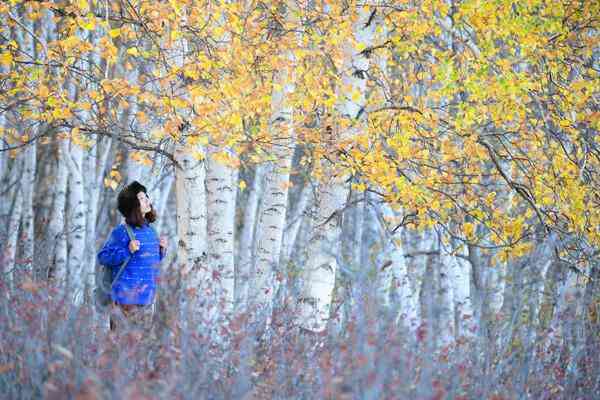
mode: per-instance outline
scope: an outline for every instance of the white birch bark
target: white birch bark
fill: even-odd
[[[453,293],[450,280],[453,269],[453,265],[456,261],[454,256],[450,253],[447,245],[443,243],[442,234],[438,232],[436,249],[440,254],[436,257],[438,261],[435,272],[437,274],[438,292],[438,296],[435,307],[438,313],[439,328],[438,341],[438,347],[443,350],[452,344],[454,337],[454,302]]]
[[[450,256],[449,262],[451,263],[450,278],[452,289],[456,316],[455,329],[456,338],[472,338],[476,333],[477,326],[475,323],[475,319],[471,295],[471,284],[470,277],[471,275],[470,264],[466,258],[465,252],[459,250],[457,254]]]
[[[34,227],[34,231],[39,237],[45,235],[43,228],[48,225],[54,196],[54,178],[56,175],[57,162],[47,162],[48,159],[54,160],[53,151],[53,146],[42,146],[37,149],[40,166],[40,170],[36,178],[37,183],[33,201],[36,207]],[[45,261],[49,258],[49,243],[45,240],[41,241],[36,241],[34,257],[34,268],[37,277],[45,277],[42,273],[47,270],[49,264]]]
[[[210,275],[207,271],[207,266],[203,265],[206,259],[204,255],[208,252],[207,239],[207,201],[205,180],[207,159],[204,147],[200,145],[187,145],[183,142],[177,142],[174,149],[174,156],[180,167],[175,169],[175,184],[177,235],[178,239],[177,248],[177,262],[189,292],[193,294],[191,301],[191,310],[196,308],[200,299],[206,297],[204,285],[210,280]],[[182,38],[173,55],[176,67],[180,68],[185,65],[188,48],[188,43],[186,39]],[[181,12],[181,18],[186,19],[186,11]]]
[[[234,299],[234,282],[235,278],[234,255],[235,210],[237,190],[235,184],[237,176],[237,170],[233,169],[218,159],[216,148],[209,148],[207,163],[206,182],[207,225],[208,259],[207,263],[212,281],[213,294],[223,316],[228,316],[233,311]]]
[[[529,305],[530,319],[532,322],[536,321],[530,329],[533,335],[531,343],[535,343],[540,333],[540,310],[547,281],[548,270],[554,261],[555,263],[553,249],[555,238],[552,234],[544,243],[540,245],[540,251],[536,257],[532,257],[530,262],[535,264],[531,266],[529,279],[533,287],[533,292],[530,297]]]
[[[555,303],[552,318],[549,325],[550,331],[546,340],[545,347],[545,352],[548,358],[554,357],[552,345],[559,349],[563,346],[568,348],[573,340],[569,326],[576,319],[576,302],[578,294],[577,273],[567,268],[563,273],[559,274],[560,278],[557,282],[556,298],[552,299]],[[564,266],[560,265],[556,268],[564,268]]]
[[[297,201],[294,201],[295,206],[294,213],[290,216],[288,212],[288,224],[285,229],[282,241],[282,254],[280,264],[284,266],[288,264],[293,250],[298,240],[300,228],[304,219],[304,215],[307,209],[309,208],[312,191],[312,186],[308,183],[303,186],[303,187],[298,197]]]
[[[308,246],[309,258],[302,272],[302,281],[300,299],[300,312],[298,316],[298,323],[304,329],[315,332],[323,331],[328,321],[336,273],[338,266],[336,259],[338,255],[341,230],[340,211],[345,203],[348,191],[343,178],[331,176],[330,171],[328,176],[318,187],[317,211],[314,216],[313,227],[314,231]],[[348,42],[344,44],[344,58],[342,76],[342,86],[338,91],[338,96],[346,99],[339,106],[341,115],[354,121],[356,126],[341,134],[345,137],[351,137],[363,121],[363,110],[365,101],[366,83],[364,72],[368,70],[369,60],[357,49],[370,46],[374,35],[374,23],[367,24],[369,13],[365,7],[361,12],[353,28],[356,41],[354,43]],[[324,170],[328,171],[332,166],[324,165]]]
[[[68,244],[67,273],[67,287],[74,304],[81,304],[83,300],[85,284],[84,276],[85,236],[85,204],[84,199],[85,189],[83,179],[84,158],[83,149],[74,142],[73,137],[73,133],[71,133],[65,160],[69,171],[68,186],[69,190],[67,199],[68,207],[66,217],[67,236]],[[72,101],[76,101],[77,93],[76,82],[67,81],[67,88],[68,98]]]
[[[189,165],[192,161],[191,156],[186,154],[183,148],[177,143],[173,154],[175,159],[178,163],[180,167],[175,169],[175,183],[177,234],[178,239],[177,248],[179,270],[183,271],[184,275],[187,275],[185,270],[190,271],[192,265],[189,260],[189,254],[192,250],[193,242],[189,240],[188,233],[190,230],[189,223],[190,207],[191,199],[189,195],[188,183],[186,181],[186,176],[189,170]]]
[[[376,287],[378,301],[385,306],[394,306],[393,302],[398,299],[395,295],[396,286],[399,286],[399,281],[396,281],[396,277],[394,269],[397,267],[406,271],[406,264],[404,258],[404,253],[401,245],[400,234],[399,230],[391,231],[388,226],[388,223],[393,223],[393,211],[386,203],[380,207],[380,215],[378,215],[380,226],[380,237],[378,242],[382,244],[382,248],[377,252],[376,267],[377,278]],[[398,266],[396,265],[401,259],[402,265]]]
[[[389,307],[393,305],[392,301],[396,299],[394,295],[396,285],[394,271],[394,262],[398,262],[401,258],[403,265],[398,267],[406,269],[403,251],[399,238],[400,236],[398,231],[394,232],[389,231],[385,221],[381,223],[380,214],[387,205],[382,205],[378,210],[377,216],[371,211],[368,213],[369,217],[369,223],[374,231],[373,235],[379,233],[378,238],[376,239],[372,250],[375,256],[376,280],[376,289],[379,302],[384,306]],[[381,226],[375,226],[374,223],[379,223]]]
[[[5,175],[8,170],[8,152],[3,150],[0,154],[0,183],[5,179]],[[7,129],[6,122],[5,114],[3,111],[0,115],[0,138],[3,138],[6,127]],[[0,66],[0,74],[5,73],[4,68]],[[4,214],[3,213],[4,209],[0,205],[0,213]]]
[[[98,216],[101,200],[100,195],[104,186],[103,180],[107,170],[110,152],[112,148],[112,138],[106,137],[97,141],[94,147],[88,154],[86,160],[90,173],[86,182],[86,190],[89,195],[88,207],[86,216],[87,234],[89,245],[94,250],[92,256],[95,260],[96,256],[95,251],[97,247],[97,232],[96,227],[98,220]]]
[[[69,289],[75,304],[81,304],[83,301],[85,286],[91,272],[85,265],[86,225],[85,227],[86,217],[85,190],[83,180],[83,162],[84,158],[83,149],[71,140],[67,162],[69,173],[69,190],[68,201],[69,207],[67,217],[67,228],[69,248],[68,259],[68,275]]]
[[[35,182],[37,147],[36,142],[34,141],[21,150],[20,156],[23,157],[23,170],[21,186],[22,206],[21,235],[23,253],[20,258],[20,263],[17,280],[23,274],[30,275],[33,271],[34,243],[34,213],[33,206]],[[33,36],[35,28],[32,19],[27,16],[27,12],[24,6],[18,8],[21,22],[15,32],[19,48],[24,54],[28,58],[33,61],[37,61],[36,53]],[[31,137],[37,134],[37,131],[31,131],[19,119],[16,123],[20,133],[26,133]],[[43,129],[43,126],[36,128]]]
[[[255,167],[254,176],[251,189],[244,209],[243,226],[238,240],[237,255],[238,253],[235,288],[236,305],[238,305],[240,311],[245,309],[248,303],[251,274],[254,252],[256,221],[258,213],[258,208],[263,189],[264,166],[260,164]]]
[[[509,264],[505,262],[498,262],[495,266],[490,266],[486,274],[487,305],[489,313],[494,315],[499,313],[503,306],[506,281],[506,270]]]
[[[313,232],[308,245],[308,259],[301,274],[300,311],[298,317],[298,323],[304,329],[315,332],[323,331],[329,318],[330,307],[338,264],[336,259],[338,255],[341,230],[341,224],[339,211],[346,202],[347,188],[340,182],[331,181],[322,183],[319,188],[319,197],[316,205],[317,209],[313,218]]]
[[[12,190],[11,205],[9,209],[8,234],[3,256],[4,260],[4,272],[10,289],[14,289],[15,279],[15,271],[17,267],[17,263],[18,239],[20,231],[20,224],[22,216],[22,212],[23,198],[21,184],[17,181],[17,177],[22,173],[23,161],[20,156],[17,160],[13,161],[9,177],[9,181],[14,184],[14,189]]]
[[[24,272],[31,273],[33,268],[34,244],[35,240],[34,233],[34,216],[33,203],[35,187],[36,174],[36,163],[37,147],[35,141],[27,146],[24,152],[23,195],[23,216],[22,225],[23,251],[23,257],[24,264],[20,269]]]
[[[86,236],[87,248],[85,266],[91,271],[96,271],[97,253],[100,244],[98,240],[97,224],[100,205],[100,196],[103,186],[103,181],[112,144],[112,138],[108,137],[94,137],[95,142],[91,149],[87,152],[85,160],[86,170],[89,173],[84,174],[84,182],[88,196],[86,215]],[[98,52],[90,52],[87,65],[83,66],[88,70],[101,70],[103,66],[103,62]],[[91,30],[88,35],[88,41],[95,46],[98,45],[99,35]],[[94,89],[98,90],[98,85],[93,85]],[[89,119],[89,114],[85,112],[85,117]],[[90,281],[96,278],[93,274]],[[89,297],[93,296],[93,293],[88,293]],[[104,68],[109,67],[105,65]]]
[[[397,285],[395,289],[397,293],[400,312],[398,317],[402,323],[410,332],[415,333],[421,322],[421,315],[419,305],[419,296],[420,284],[418,290],[414,290],[415,286],[411,282],[405,255],[401,241],[395,241],[393,251],[391,255],[392,266],[391,266],[394,276],[394,280]]]
[[[177,253],[178,263],[185,277],[188,288],[197,291],[197,295],[200,296],[200,284],[207,279],[206,273],[200,267],[202,256],[206,251],[207,228],[205,182],[205,161],[196,159],[190,151],[177,144],[175,150],[175,158],[181,167],[175,169],[175,185],[176,207],[177,233],[178,240],[177,247]]]
[[[414,333],[420,324],[419,291],[413,288],[420,287],[412,284],[408,268],[408,264],[402,239],[404,228],[400,228],[395,232],[390,232],[389,242],[387,251],[389,259],[379,268],[385,268],[392,276],[391,284],[388,290],[384,293],[386,302],[390,302],[391,299],[396,299],[399,308],[398,321],[400,323],[412,333]],[[394,212],[389,205],[385,204],[382,207],[382,213],[384,220],[397,223],[398,221]],[[387,284],[383,284],[382,291],[386,288]],[[386,266],[387,262],[391,262],[390,266]],[[386,225],[382,224],[385,230]]]
[[[351,249],[351,263],[356,271],[365,269],[369,266],[361,264],[361,258],[365,244],[363,241],[363,235],[365,220],[365,210],[364,200],[364,193],[352,193],[352,201],[357,202],[351,210],[353,219],[352,222],[352,241],[353,245]]]
[[[149,175],[149,170],[148,166],[144,165],[132,157],[133,154],[136,150],[132,148],[127,148],[127,156],[125,164],[126,178],[127,185],[128,184],[135,180],[146,186]],[[138,109],[136,96],[132,95],[127,98],[128,108],[122,111],[121,122],[122,126],[125,131],[131,130],[135,131],[138,127],[136,115]],[[119,66],[118,71],[123,74],[126,81],[133,85],[137,85],[138,81],[139,72],[137,67],[131,67],[128,69],[124,66]]]
[[[51,246],[51,260],[52,276],[54,281],[58,287],[65,287],[67,280],[67,237],[65,229],[65,217],[67,194],[68,172],[67,160],[68,154],[68,141],[65,139],[58,139],[57,148],[57,163],[54,200],[52,206],[48,228],[48,242]]]
[[[172,189],[174,181],[173,175],[169,173],[168,175],[164,177],[160,183],[155,183],[154,188],[151,192],[151,198],[153,202],[153,206],[158,214],[158,221],[155,223],[157,232],[162,232],[165,221],[169,216],[167,213],[167,206]],[[164,167],[159,167],[161,171]]]
[[[423,289],[429,287],[429,281],[433,278],[426,273],[433,268],[430,263],[432,249],[435,247],[435,234],[431,231],[425,231],[419,232],[408,228],[402,230],[401,234],[406,263],[408,279],[410,284],[404,283],[404,288],[398,287],[397,296],[409,296],[412,298],[407,299],[405,304],[412,306],[416,302],[414,314],[416,319],[410,326],[414,330],[422,325],[425,317],[430,315],[426,312],[429,308],[427,301],[432,294],[427,294],[423,295]],[[404,308],[401,307],[396,323],[401,323],[403,315]],[[401,270],[396,279],[402,278]],[[401,288],[404,292],[400,291]]]
[[[290,172],[294,147],[294,137],[292,108],[289,103],[289,96],[294,92],[293,79],[293,55],[289,55],[291,65],[278,70],[274,79],[275,87],[282,88],[273,90],[271,103],[272,111],[270,126],[273,148],[271,153],[275,159],[268,161],[266,165],[264,194],[260,207],[256,237],[256,250],[252,289],[252,300],[260,307],[270,308],[277,282],[282,279],[281,273],[278,269],[287,210]],[[275,278],[275,272],[281,275]]]

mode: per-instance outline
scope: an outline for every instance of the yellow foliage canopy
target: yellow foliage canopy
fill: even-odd
[[[227,162],[237,166],[239,157],[260,161],[273,141],[269,128],[274,92],[282,90],[282,83],[272,81],[276,72],[288,68],[294,88],[286,102],[293,110],[298,139],[313,160],[326,157],[335,162],[335,174],[355,176],[355,190],[373,190],[406,214],[416,214],[419,227],[442,223],[458,238],[488,246],[509,246],[517,256],[527,250],[537,225],[580,239],[593,246],[600,246],[600,164],[598,95],[600,87],[598,49],[600,3],[531,0],[515,2],[465,0],[450,7],[445,0],[379,2],[369,10],[369,24],[377,24],[375,43],[371,48],[357,40],[353,27],[364,2],[292,2],[273,1],[253,2],[221,2],[194,0],[85,2],[13,2],[0,5],[1,33],[7,40],[0,43],[0,107],[11,119],[30,119],[58,128],[77,128],[78,134],[111,132],[135,137],[139,143],[157,144],[165,140],[181,141],[194,149],[207,144],[222,148]],[[371,60],[369,70],[358,74],[367,80],[366,91],[343,90],[344,46],[349,44]],[[362,125],[341,114],[338,106],[345,101],[364,104]],[[121,118],[133,104],[136,111],[128,122]],[[323,164],[313,162],[315,176],[321,176]],[[352,129],[352,136],[339,134]]]

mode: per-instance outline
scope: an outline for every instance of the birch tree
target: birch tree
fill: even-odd
[[[207,230],[205,181],[205,162],[200,160],[191,153],[178,144],[175,151],[175,158],[181,167],[175,169],[175,192],[177,212],[177,235],[178,239],[177,248],[178,264],[184,267],[183,273],[189,283],[188,287],[197,290],[202,287],[201,283],[209,277],[199,267],[203,259],[203,255],[207,250],[206,246]],[[196,294],[201,297],[201,292]]]
[[[84,291],[88,276],[91,272],[85,265],[85,226],[86,206],[84,198],[85,191],[83,179],[84,157],[83,149],[75,142],[78,132],[71,132],[71,137],[69,149],[66,160],[69,172],[69,185],[67,222],[68,258],[68,281],[73,300],[77,305],[84,301]]]
[[[7,231],[8,235],[4,251],[4,273],[6,277],[10,288],[13,289],[15,282],[15,272],[18,267],[17,258],[17,254],[19,241],[20,223],[22,216],[22,211],[23,199],[21,183],[18,179],[19,169],[22,168],[24,160],[20,159],[13,161],[9,176],[9,181],[12,187],[10,201],[10,207],[6,210],[9,212],[8,229]]]
[[[212,294],[225,317],[233,311],[234,299],[234,281],[235,277],[234,256],[234,220],[237,189],[235,185],[237,174],[235,169],[225,164],[227,159],[222,158],[224,153],[209,149],[206,178],[206,196],[208,217],[207,222],[208,255],[207,262],[213,290]]]
[[[338,266],[337,262],[341,224],[341,211],[347,199],[348,189],[344,181],[344,176],[336,176],[329,172],[319,184],[316,205],[316,211],[312,221],[313,232],[309,241],[308,250],[309,258],[302,272],[302,287],[301,291],[299,325],[309,331],[318,332],[323,330],[328,319],[336,271]],[[355,134],[363,122],[364,99],[366,86],[365,74],[369,66],[369,61],[358,49],[370,46],[375,26],[369,24],[369,12],[363,9],[359,13],[360,17],[353,26],[356,43],[348,42],[344,44],[343,53],[342,76],[339,97],[345,99],[340,105],[339,112],[346,121],[342,132],[342,138],[348,138]],[[320,167],[327,172],[333,167],[324,160],[319,160]]]
[[[264,165],[259,164],[254,167],[254,174],[251,186],[244,209],[242,228],[237,241],[238,244],[236,253],[237,257],[236,263],[237,267],[236,273],[235,290],[236,303],[242,311],[248,305],[254,256],[255,252],[255,234],[259,203],[263,192]]]
[[[270,128],[272,144],[271,159],[267,161],[265,168],[265,181],[264,194],[260,206],[258,218],[254,272],[252,287],[253,291],[252,301],[261,307],[265,307],[269,310],[278,282],[284,278],[279,265],[288,204],[288,195],[290,183],[290,173],[294,151],[295,138],[293,124],[293,109],[291,103],[294,90],[294,57],[292,49],[283,53],[281,67],[274,72],[274,88],[271,101],[272,113]],[[291,14],[298,11],[288,6],[286,13],[286,18],[293,22]],[[292,46],[295,41],[292,37]]]
[[[52,244],[50,253],[51,257],[50,261],[51,275],[59,287],[66,285],[68,273],[67,266],[67,232],[65,228],[67,195],[68,171],[68,139],[57,139],[57,145],[55,194],[50,215],[47,240]]]

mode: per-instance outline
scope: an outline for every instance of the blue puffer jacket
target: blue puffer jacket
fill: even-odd
[[[98,254],[99,263],[112,269],[112,278],[114,279],[124,261],[130,256],[132,256],[118,279],[113,286],[111,294],[112,300],[122,304],[132,304],[147,305],[152,303],[156,289],[156,281],[160,273],[158,266],[164,255],[160,250],[158,238],[155,231],[146,223],[141,227],[131,227],[135,237],[140,243],[140,249],[132,254],[129,250],[129,238],[124,224],[119,225],[113,229],[109,238]]]

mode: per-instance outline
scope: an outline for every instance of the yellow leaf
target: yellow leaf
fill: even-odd
[[[239,184],[238,185],[241,191],[244,191],[247,186],[245,181],[244,180],[240,180]]]
[[[199,78],[199,73],[197,69],[191,66],[186,66],[183,71],[185,76],[193,79],[196,80]]]
[[[85,102],[80,102],[79,105],[81,108],[82,109],[87,111],[91,110],[92,106],[89,102],[87,102],[83,101]]]
[[[44,85],[40,85],[38,89],[38,94],[41,98],[45,98],[48,97],[49,93],[49,89],[45,86]]]
[[[0,54],[0,65],[4,66],[9,67],[11,66],[13,61],[13,57],[11,53],[9,52],[5,52]]]
[[[153,139],[159,140],[165,137],[165,133],[163,130],[159,129],[154,129],[153,131],[152,129],[151,135]]]
[[[467,222],[463,224],[463,230],[467,239],[472,239],[474,236],[474,227],[473,223]]]
[[[77,0],[77,5],[80,10],[86,12],[88,9],[89,5],[88,0]]]
[[[176,13],[177,14],[179,14],[181,11],[181,7],[176,0],[169,0],[169,2],[173,9]]]
[[[231,118],[231,123],[234,125],[241,125],[242,121],[242,119],[240,115],[238,114],[234,114]]]
[[[152,160],[145,156],[143,157],[142,157],[140,161],[143,165],[147,166],[151,166],[152,164]]]
[[[116,189],[118,185],[118,183],[116,181],[112,180],[110,180],[109,185],[110,186],[112,190],[116,190]]]
[[[80,24],[80,25],[82,29],[90,31],[95,29],[96,22],[94,17],[90,17],[85,21]]]
[[[113,169],[110,173],[110,176],[114,178],[118,181],[122,180],[121,179],[121,175],[118,171],[114,170]]]
[[[360,182],[361,183],[356,183],[352,184],[352,189],[358,191],[363,192],[366,190],[366,186],[364,183]]]
[[[208,141],[208,136],[200,136],[198,140],[198,142],[199,144],[204,146],[208,145],[209,139]]]
[[[148,117],[146,115],[143,111],[139,111],[136,113],[136,117],[140,123],[145,123],[148,121]]]
[[[139,55],[139,52],[137,48],[128,48],[126,52],[128,55],[137,56]]]
[[[177,109],[184,108],[186,105],[186,101],[180,98],[175,98],[170,100],[170,103],[173,107]]]
[[[115,38],[119,36],[121,34],[121,30],[120,28],[117,28],[109,30],[109,35],[111,38]]]
[[[173,30],[172,32],[171,30],[170,37],[172,41],[174,41],[178,39],[181,35],[181,32],[177,30]]]

